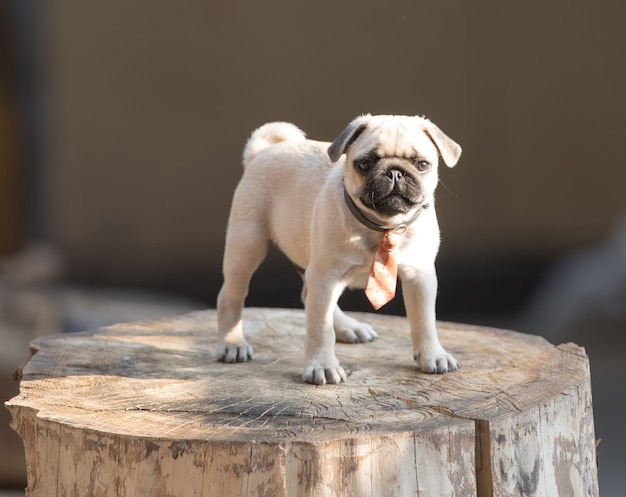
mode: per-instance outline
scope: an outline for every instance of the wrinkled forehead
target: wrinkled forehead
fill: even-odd
[[[407,118],[403,116],[387,116],[382,119],[372,119],[365,130],[353,145],[353,157],[361,156],[375,150],[380,157],[403,157],[410,158],[418,156],[433,161],[437,160],[438,154],[437,148],[425,130],[422,119],[417,117]]]

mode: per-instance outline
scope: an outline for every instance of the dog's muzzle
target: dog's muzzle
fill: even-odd
[[[406,213],[410,211],[423,201],[422,189],[418,180],[404,169],[397,166],[391,166],[373,175],[368,181],[363,194],[360,198],[361,202],[366,206],[384,215],[392,215]]]

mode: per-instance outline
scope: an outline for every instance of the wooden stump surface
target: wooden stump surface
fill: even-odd
[[[382,338],[370,344],[337,344],[336,353],[348,375],[347,383],[325,386],[303,384],[304,311],[254,308],[244,311],[244,328],[256,355],[251,363],[227,364],[215,361],[216,313],[210,310],[148,322],[121,324],[89,332],[46,336],[32,342],[32,356],[23,368],[19,395],[7,403],[26,448],[29,496],[58,495],[169,495],[362,496],[438,495],[457,496],[598,496],[595,447],[588,360],[583,349],[573,344],[554,346],[539,337],[502,330],[439,322],[441,344],[461,362],[461,370],[443,375],[421,374],[413,360],[407,320],[375,313],[356,316],[373,324]]]

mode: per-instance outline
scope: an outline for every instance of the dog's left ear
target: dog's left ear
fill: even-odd
[[[344,129],[328,148],[327,152],[332,162],[336,162],[346,150],[358,137],[367,127],[367,122],[371,116],[368,114],[356,118]]]
[[[426,132],[436,146],[445,164],[449,167],[454,167],[458,161],[462,151],[461,147],[454,141],[450,138],[433,123],[431,121],[425,120],[424,126]]]

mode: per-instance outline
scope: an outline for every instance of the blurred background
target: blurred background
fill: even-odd
[[[315,139],[332,140],[354,116],[365,112],[426,115],[464,148],[461,162],[452,170],[442,166],[437,205],[443,240],[438,262],[440,319],[511,328],[544,336],[555,344],[573,341],[585,347],[591,360],[596,430],[600,442],[600,486],[603,497],[623,495],[626,400],[626,205],[626,97],[626,5],[623,1],[473,2],[426,1],[198,2],[92,0],[80,3],[7,0],[0,3],[0,386],[3,401],[18,393],[11,375],[28,356],[28,342],[41,334],[88,329],[106,324],[213,307],[221,282],[221,256],[231,196],[242,171],[239,156],[252,129],[270,120],[293,121]],[[253,279],[248,305],[299,306],[299,278],[285,259],[274,250]],[[25,486],[21,441],[8,427],[8,412],[0,408],[0,487],[19,488]],[[369,310],[361,293],[348,293],[342,301],[347,309]],[[400,298],[383,310],[402,314]]]

